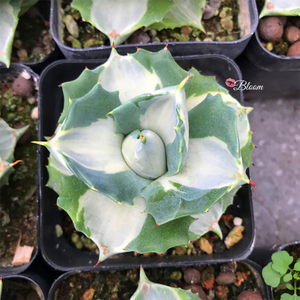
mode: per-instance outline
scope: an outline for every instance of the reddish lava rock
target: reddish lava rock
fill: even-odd
[[[14,94],[15,95],[19,97],[26,97],[31,95],[33,90],[33,85],[31,80],[25,79],[23,76],[19,77],[14,81],[12,89]]]
[[[236,279],[235,274],[233,273],[220,273],[216,278],[216,282],[221,285],[228,285],[234,283],[235,283]]]
[[[195,284],[199,283],[201,276],[199,271],[193,268],[188,268],[184,273],[184,279],[187,284]]]
[[[300,39],[300,29],[299,29],[295,26],[290,26],[288,27],[287,27],[284,34],[287,41],[292,44]]]
[[[262,19],[259,24],[259,29],[258,27],[260,37],[264,40],[270,42],[276,42],[278,41],[282,38],[283,34],[283,26],[280,20],[276,17],[268,17],[263,19]]]
[[[239,295],[237,300],[263,300],[263,298],[257,293],[253,291],[249,290],[246,290],[244,291]]]
[[[295,43],[289,48],[289,49],[287,53],[287,56],[293,57],[298,56],[300,56],[300,41],[299,41]]]
[[[207,300],[207,296],[203,290],[201,286],[195,285],[189,285],[184,287],[184,290],[191,290],[192,293],[195,294],[197,293],[201,300]]]

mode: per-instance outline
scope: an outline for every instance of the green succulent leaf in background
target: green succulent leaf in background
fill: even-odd
[[[167,14],[166,14],[161,22],[152,24],[151,27],[160,30],[168,28],[174,29],[175,27],[190,26],[200,29],[200,30],[205,31],[202,24],[202,18],[204,7],[206,3],[206,0],[174,0],[177,6],[172,7]]]
[[[250,155],[253,149],[247,114],[252,110],[242,106],[228,94],[227,90],[218,85],[215,78],[202,76],[194,68],[188,72],[179,67],[166,48],[156,53],[139,49],[136,53],[121,57],[114,48],[107,62],[93,70],[86,69],[76,80],[62,84],[64,96],[64,108],[54,136],[46,142],[37,142],[47,147],[51,153],[48,166],[49,178],[48,185],[60,195],[56,203],[70,215],[76,228],[94,241],[100,250],[100,262],[114,254],[129,251],[162,253],[174,246],[185,245],[191,240],[212,229],[221,235],[217,222],[222,213],[232,203],[234,195],[242,184],[251,182],[244,172],[251,163]],[[153,177],[146,175],[149,168],[159,169],[165,155],[166,170]],[[158,152],[157,144],[163,145]]]
[[[156,299],[163,300],[171,300],[169,299],[176,300],[201,300],[199,296],[194,294],[188,290],[183,290],[179,288],[174,288],[160,284],[152,283],[147,277],[145,273],[143,268],[141,266],[140,271],[140,277],[139,284],[138,288],[134,294],[129,300],[158,300]]]
[[[0,36],[0,62],[3,62],[8,68],[10,65],[10,60],[14,35],[16,28],[18,24],[19,16],[26,12],[31,6],[35,4],[38,0],[0,0],[0,29],[1,27]]]
[[[73,0],[72,7],[80,11],[82,17],[85,21],[89,22],[98,29],[109,37],[111,44],[119,45],[124,41],[136,30],[144,26],[148,26],[156,22],[160,22],[166,14],[174,5],[173,1],[167,0],[162,0],[158,1],[154,0],[133,0],[127,1],[117,0],[113,1],[109,0]]]
[[[287,1],[277,0],[265,0],[265,3],[263,8],[260,14],[260,18],[267,16],[279,15],[280,16],[299,16],[300,14],[300,0],[291,0]]]
[[[14,162],[14,150],[17,142],[25,132],[28,128],[28,126],[18,129],[11,128],[4,120],[0,118],[0,187],[5,184],[8,184],[9,175],[13,172],[13,166],[17,164],[19,161]]]

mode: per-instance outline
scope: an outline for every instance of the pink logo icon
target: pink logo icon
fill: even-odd
[[[228,78],[225,82],[225,84],[229,87],[234,87],[236,83],[236,81],[234,79],[230,78]]]

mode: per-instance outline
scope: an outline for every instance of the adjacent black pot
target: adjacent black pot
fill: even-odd
[[[204,54],[222,54],[233,59],[242,53],[256,29],[258,24],[258,15],[255,0],[238,0],[243,4],[247,1],[248,9],[247,11],[248,19],[244,15],[240,18],[245,21],[249,28],[249,34],[242,38],[236,41],[228,41],[220,42],[216,41],[208,42],[203,41],[199,42],[195,41],[191,42],[172,42],[168,43],[168,48],[173,56],[184,56]],[[60,16],[60,6],[61,0],[52,0],[51,10],[50,27],[52,35],[54,39],[66,58],[71,59],[97,59],[108,58],[111,51],[111,46],[106,46],[84,49],[74,49],[63,44],[60,32],[60,27],[62,23]],[[160,50],[165,47],[166,43],[150,43],[148,44],[140,44],[120,45],[116,46],[118,53],[123,55],[135,52],[137,46],[153,52]]]
[[[41,250],[44,258],[53,268],[64,271],[84,269],[95,265],[98,260],[98,255],[90,252],[81,251],[71,246],[63,236],[57,237],[55,231],[55,224],[62,224],[63,214],[57,208],[56,204],[57,194],[49,188],[45,187],[48,179],[48,174],[46,168],[49,153],[45,147],[39,146],[39,196],[41,200],[40,215],[40,224],[41,228],[40,235]],[[254,246],[255,232],[251,190],[248,185],[242,187],[238,193],[233,205],[229,209],[233,214],[243,218],[245,227],[244,236],[240,242],[222,253],[214,253],[210,255],[162,257],[158,256],[150,257],[121,255],[120,258],[109,259],[98,265],[97,269],[114,269],[135,268],[142,264],[146,267],[201,264],[225,262],[229,260],[242,260],[248,257]],[[63,107],[63,97],[62,90],[58,85],[64,82],[76,79],[86,67],[92,69],[104,62],[92,60],[88,61],[63,60],[56,62],[49,66],[41,75],[40,87],[41,99],[39,103],[39,109],[40,113],[38,139],[43,140],[45,136],[52,136]],[[217,55],[201,55],[177,59],[178,64],[185,69],[189,70],[192,66],[205,75],[215,75],[218,82],[224,86],[224,82],[228,78],[241,79],[241,73],[233,61],[223,56]],[[243,103],[243,96],[241,91],[230,90],[231,95]]]
[[[300,71],[300,57],[295,57],[281,56],[273,53],[267,50],[261,43],[258,32],[257,30],[252,37],[246,49],[245,50],[245,54],[254,65],[263,70],[271,72],[276,71],[274,72],[295,71]]]
[[[287,247],[291,246],[298,245],[299,248],[300,246],[300,241],[295,241],[297,242],[293,242],[280,245],[275,245],[271,250],[265,258],[264,265],[265,266],[269,263],[271,262],[271,257],[273,253],[282,251],[286,249]],[[266,286],[267,291],[268,299],[273,300],[274,300],[273,292],[273,288],[269,286]]]
[[[8,278],[10,280],[19,279],[23,279],[30,282],[35,285],[38,290],[42,300],[46,300],[47,298],[48,293],[49,289],[49,285],[42,277],[35,273],[31,272],[26,272],[26,273],[18,275],[7,275],[3,276],[2,281],[3,279],[3,286],[5,286],[5,282]],[[10,299],[0,298],[3,300],[12,300],[14,299]]]
[[[24,65],[25,65],[31,68],[35,73],[39,74],[43,73],[42,72],[48,65],[57,60],[63,58],[63,56],[59,48],[53,40],[53,48],[51,52],[42,60],[41,61],[24,63]]]
[[[243,264],[250,269],[255,278],[261,294],[264,300],[270,300],[267,296],[266,289],[266,287],[263,280],[261,276],[261,267],[254,262],[250,260],[247,259],[243,261],[238,262]],[[82,271],[71,271],[62,275],[58,278],[56,280],[51,286],[47,300],[55,300],[55,293],[56,291],[59,287],[62,282],[70,276],[71,276],[77,273],[79,273]],[[95,271],[94,267],[89,269],[88,269],[83,272],[91,272]],[[183,265],[179,264],[174,265],[174,267],[179,267]],[[198,264],[194,263],[196,264],[190,264],[195,266]]]
[[[25,70],[26,71],[31,75],[34,80],[36,86],[38,87],[39,83],[39,76],[35,73],[28,67],[24,65],[17,63],[12,63],[9,69],[5,67],[7,66],[1,65],[0,68],[0,82],[3,80],[13,80],[17,78],[20,74],[21,72]],[[27,262],[29,263],[18,266],[10,267],[6,268],[0,267],[0,277],[4,275],[18,274],[26,270],[30,265],[35,258],[37,254],[38,250],[38,244],[37,242],[37,246],[32,255],[30,262]],[[39,207],[38,203],[39,199],[37,197],[36,201],[37,209],[36,223],[37,235],[39,234]],[[39,102],[39,95],[38,93],[37,102]],[[37,196],[38,194],[38,189],[37,191]]]

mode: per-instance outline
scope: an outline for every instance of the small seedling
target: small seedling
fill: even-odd
[[[293,292],[293,294],[286,293],[282,294],[280,300],[300,300],[300,296],[297,294],[297,290],[300,290],[300,257],[296,262],[292,268],[291,266],[293,262],[293,256],[289,255],[287,251],[281,251],[272,255],[272,261],[263,269],[262,273],[265,283],[271,287],[276,288],[279,286],[284,287],[289,290]]]

